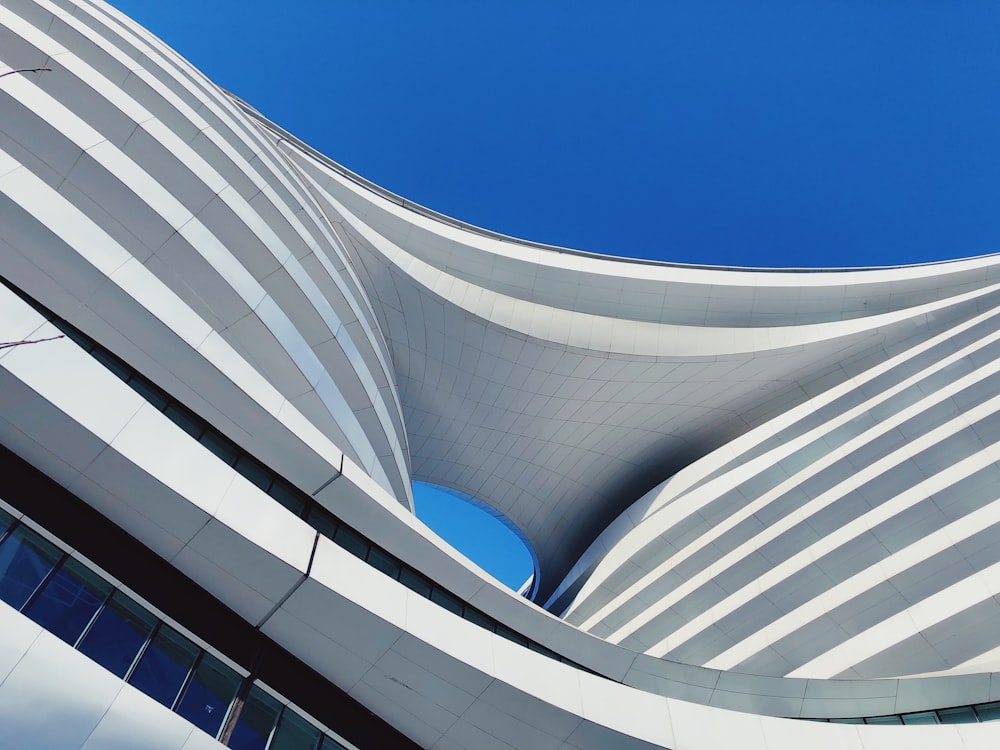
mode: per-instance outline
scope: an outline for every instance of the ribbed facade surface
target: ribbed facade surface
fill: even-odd
[[[791,748],[996,747],[1000,712],[1000,387],[1000,259],[993,256],[911,267],[812,271],[713,268],[629,261],[533,244],[477,229],[409,203],[353,175],[206,79],[163,43],[100,0],[0,0],[0,466],[0,746],[103,747],[234,747],[633,748]],[[537,565],[528,599],[508,591],[443,543],[412,514],[413,480],[432,482],[478,499],[518,529]],[[101,662],[90,634],[124,596],[151,625],[126,665]],[[166,700],[139,678],[165,632],[193,654],[177,693]],[[38,611],[68,579],[105,593],[71,638]],[[191,713],[207,664],[228,677],[214,718]],[[947,726],[870,727],[865,723],[951,723]]]
[[[387,354],[369,303],[346,266],[343,249],[325,218],[286,161],[221,92],[195,75],[168,48],[108,19],[108,8],[58,16],[54,24],[31,25],[31,11],[19,16],[13,3],[4,8],[3,60],[12,68],[49,66],[49,73],[4,78],[4,216],[7,278],[29,289],[46,273],[67,287],[65,296],[45,300],[95,327],[116,315],[133,319],[133,331],[120,329],[124,347],[144,348],[147,328],[157,328],[174,341],[173,350],[156,341],[142,354],[177,372],[191,359],[215,370],[204,377],[236,384],[250,399],[257,395],[240,377],[252,377],[266,384],[271,402],[260,396],[274,428],[307,419],[319,433],[403,502],[409,494],[402,423]],[[95,300],[94,290],[110,281],[112,288]],[[51,251],[39,254],[36,246],[43,242]],[[89,309],[103,304],[116,310]]]
[[[713,452],[653,490],[603,535],[608,548],[565,613],[566,620],[616,643],[666,659],[758,674],[782,676],[878,678],[920,673],[989,671],[999,655],[995,636],[1000,609],[995,597],[1000,559],[998,440],[1000,435],[996,381],[1000,343],[996,312],[988,311],[964,320],[893,355]]]

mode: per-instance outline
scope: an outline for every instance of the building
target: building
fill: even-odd
[[[1000,738],[998,683],[996,461],[998,259],[991,257],[904,268],[807,272],[698,268],[604,258],[502,238],[418,208],[352,175],[217,88],[158,40],[99,0],[0,1],[0,57],[10,69],[47,69],[0,77],[0,432],[5,483],[0,496],[0,744],[9,748],[230,747],[800,748],[993,747]],[[520,529],[537,555],[531,602],[505,589],[444,545],[412,515],[411,479],[443,484],[482,499]]]

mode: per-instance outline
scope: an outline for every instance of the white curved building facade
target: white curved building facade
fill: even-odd
[[[603,258],[504,238],[410,205],[342,169],[212,84],[151,34],[97,0],[0,0],[0,71],[43,69],[0,76],[0,444],[5,485],[0,490],[0,744],[13,747],[464,748],[787,748],[994,747],[1000,738],[998,591],[1000,584],[997,257],[902,268],[805,272],[701,268]],[[412,515],[411,480],[431,481],[478,498],[515,525],[536,554],[533,603],[505,589],[447,547]]]

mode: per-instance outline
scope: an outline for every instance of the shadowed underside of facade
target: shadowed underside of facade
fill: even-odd
[[[801,271],[701,268],[600,257],[501,237],[413,206],[337,166],[208,81],[156,38],[100,1],[0,0],[0,65],[48,70],[0,77],[0,319],[8,346],[0,349],[0,595],[6,643],[0,644],[0,732],[20,746],[104,747],[143,732],[162,748],[231,747],[677,747],[989,747],[998,740],[996,725],[875,728],[798,721],[809,718],[895,723],[986,721],[999,713],[1000,605],[997,382],[999,261],[992,257],[902,268]],[[483,501],[521,530],[537,557],[534,604],[506,590],[444,544],[411,515],[413,479],[445,486]],[[62,668],[90,692],[52,684]],[[57,727],[45,726],[53,709],[68,718]]]

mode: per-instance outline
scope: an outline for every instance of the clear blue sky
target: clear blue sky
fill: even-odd
[[[505,0],[300,0],[291,4],[256,0],[112,0],[224,86],[333,159],[410,200],[477,225],[524,238],[609,254],[684,262],[764,266],[897,265],[1000,251],[1000,4],[992,1],[889,0],[617,0]]]

